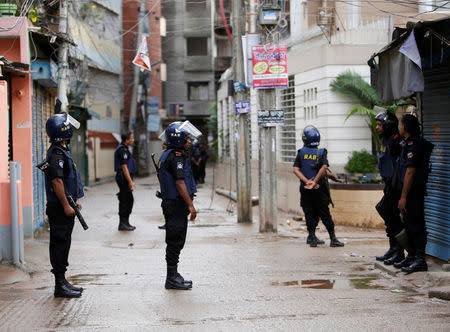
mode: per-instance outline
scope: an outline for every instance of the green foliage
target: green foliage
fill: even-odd
[[[350,98],[356,99],[360,104],[367,108],[373,108],[373,106],[379,104],[378,97],[376,90],[369,84],[358,74],[350,71],[346,71],[334,79],[330,84],[332,91],[343,94]]]
[[[367,151],[363,150],[364,151],[353,151],[345,167],[345,169],[351,173],[372,173],[377,165],[377,158]]]
[[[83,20],[87,20],[92,19],[94,23],[96,23],[97,24],[99,20],[103,20],[103,14],[104,10],[101,8],[97,7],[97,6],[94,2],[88,1],[81,6],[81,7],[79,11],[79,15]]]
[[[31,22],[35,23],[39,21],[40,17],[35,6],[34,7],[33,5],[28,14],[28,18]]]
[[[358,74],[350,71],[346,71],[334,79],[330,84],[332,91],[340,94],[359,103],[359,105],[352,107],[347,116],[346,121],[352,116],[356,114],[361,114],[366,116],[366,123],[372,134],[377,151],[378,152],[381,146],[381,141],[376,131],[376,122],[375,118],[376,114],[373,110],[373,106],[380,106],[394,113],[398,107],[398,104],[387,105],[380,103],[376,90],[369,84]]]

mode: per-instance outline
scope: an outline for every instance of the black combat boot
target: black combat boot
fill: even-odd
[[[65,280],[64,274],[57,274],[59,275],[55,275],[55,285],[54,296],[56,297],[73,298],[77,298],[81,296],[81,292],[73,290],[66,285]]]
[[[317,247],[318,244],[323,244],[326,242],[324,241],[319,239],[315,234],[316,233],[309,233],[308,237],[307,238],[306,243],[310,245],[312,247]]]
[[[83,292],[83,288],[82,287],[78,287],[73,285],[64,277],[64,282],[67,287],[72,290],[75,291],[82,293]]]
[[[136,229],[136,226],[131,225],[129,222],[129,217],[130,216],[126,217],[126,222],[127,226],[131,227],[133,231],[134,230]]]
[[[412,263],[408,266],[406,267],[402,267],[401,270],[407,274],[413,273],[414,272],[425,271],[429,270],[425,259],[425,254],[424,250],[417,250],[417,252]]]
[[[397,262],[393,264],[395,268],[400,268],[407,267],[412,264],[412,263],[415,259],[415,258],[414,254],[408,253],[408,254],[406,257],[406,258],[399,262]]]
[[[384,255],[380,256],[376,256],[376,260],[379,261],[384,261],[391,258],[395,252],[395,247],[396,243],[395,239],[389,238],[389,242],[390,246],[388,250],[386,251]]]
[[[344,245],[344,243],[340,242],[336,237],[334,231],[334,230],[330,231],[329,230],[330,242],[330,247],[343,247]]]
[[[399,245],[397,244],[395,247],[395,251],[393,255],[388,259],[386,259],[383,263],[386,265],[393,265],[394,263],[398,263],[405,259],[404,253],[404,249]]]
[[[120,217],[120,220],[118,228],[119,231],[132,231],[136,228],[134,228],[128,225],[128,223],[127,218],[123,217]]]
[[[167,289],[188,290],[192,288],[192,281],[188,281],[183,278],[177,271],[177,266],[167,266],[167,275],[165,284],[165,288]]]
[[[164,225],[159,225],[158,228],[164,230],[166,229],[166,224],[162,224]]]

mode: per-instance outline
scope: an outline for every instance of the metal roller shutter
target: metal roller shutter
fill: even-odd
[[[423,123],[424,137],[430,141],[435,145],[431,158],[432,168],[427,187],[428,196],[425,197],[425,219],[428,233],[427,254],[440,258],[446,261],[449,261],[450,243],[450,126],[450,66],[444,66],[434,69],[425,71],[425,90],[423,94]]]
[[[48,118],[52,115],[53,107],[53,96],[41,86],[35,82],[33,84],[33,97],[32,101],[33,109],[33,164],[36,165],[45,159],[47,150],[50,145],[45,129],[45,124]],[[35,167],[33,167],[33,175],[34,179],[33,183],[34,217],[33,231],[38,231],[44,224],[46,216],[45,209],[46,200],[45,187],[45,181],[44,174]]]
[[[33,108],[33,165],[37,165],[39,163],[45,158],[44,149],[44,142],[45,129],[43,125],[44,121],[43,112],[43,92],[41,87],[34,81],[33,88],[33,98],[32,102]],[[33,175],[34,179],[33,184],[33,199],[34,203],[33,208],[34,212],[33,214],[34,220],[33,231],[36,231],[40,229],[44,223],[45,219],[45,186],[43,173],[33,166]]]

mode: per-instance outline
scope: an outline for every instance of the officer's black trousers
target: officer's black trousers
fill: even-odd
[[[201,164],[200,165],[199,177],[200,177],[203,181],[205,177],[206,163],[207,161],[206,160],[202,160]]]
[[[406,213],[404,215],[405,226],[408,237],[408,241],[411,248],[414,254],[416,255],[425,256],[425,249],[427,241],[427,233],[425,224],[424,213],[424,190],[415,190],[413,187],[407,197],[406,209]]]
[[[398,206],[399,195],[392,190],[391,182],[387,181],[383,190],[384,195],[380,201],[376,206],[377,211],[384,221],[385,222],[387,237],[393,240],[397,234],[401,231],[403,227],[401,221]]]
[[[63,207],[60,203],[52,203],[48,202],[46,212],[47,213],[50,226],[50,238],[49,251],[52,268],[51,272],[56,275],[64,274],[69,266],[68,259],[71,243],[71,236],[74,225],[74,217],[69,217],[65,215]]]
[[[191,165],[192,175],[197,183],[200,178],[200,166],[198,166],[193,163]]]
[[[329,234],[334,236],[334,226],[329,209],[329,198],[325,188],[320,186],[319,189],[305,189],[302,184],[300,190],[301,196],[301,200],[300,204],[304,212],[307,226],[308,233],[314,233],[319,221],[319,217],[321,219]]]
[[[116,183],[118,184],[119,188],[118,198],[119,202],[119,215],[121,219],[123,218],[127,219],[132,211],[134,200],[133,194],[129,187],[129,184],[122,171],[118,171],[116,174]]]
[[[163,200],[161,205],[166,222],[166,261],[168,266],[176,266],[179,261],[179,256],[181,251],[184,246],[186,238],[188,221],[189,210],[187,205],[183,199],[179,198],[180,199],[167,200]]]

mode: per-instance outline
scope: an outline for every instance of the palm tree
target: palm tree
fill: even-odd
[[[332,91],[348,97],[350,99],[358,101],[359,105],[353,106],[350,110],[345,120],[346,121],[353,115],[358,113],[367,116],[366,122],[371,132],[378,153],[380,151],[381,141],[376,131],[376,124],[374,106],[379,106],[395,112],[397,105],[385,105],[380,102],[376,90],[362,78],[359,74],[350,71],[346,71],[335,78],[330,84]]]

